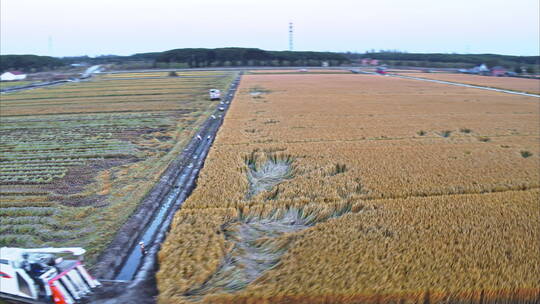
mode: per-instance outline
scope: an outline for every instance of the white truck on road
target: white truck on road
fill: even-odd
[[[209,92],[210,98],[212,101],[216,100],[220,100],[221,98],[221,94],[220,90],[216,89],[210,89]]]

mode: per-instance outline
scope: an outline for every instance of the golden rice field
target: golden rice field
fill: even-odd
[[[0,107],[2,121],[0,128],[0,246],[34,247],[39,246],[80,246],[88,250],[88,261],[91,265],[157,181],[170,162],[175,159],[202,123],[217,106],[218,102],[208,100],[208,90],[212,88],[227,89],[236,73],[230,73],[223,77],[104,80],[100,79],[17,92],[2,95]]]
[[[299,73],[306,74],[347,74],[352,72],[346,69],[318,69],[314,68],[302,69],[296,68],[298,69],[272,69],[252,70],[248,71],[248,74],[295,74]]]
[[[540,295],[540,217],[540,109],[537,98],[395,78],[369,75],[294,75],[243,75],[240,87],[198,179],[197,188],[176,215],[170,232],[159,254],[160,269],[157,275],[160,303],[429,303],[446,302],[489,303],[534,302]]]
[[[465,74],[445,73],[413,73],[401,72],[400,75],[419,77],[431,79],[477,85],[525,92],[536,94],[540,94],[540,79],[531,79],[511,77],[496,77]]]

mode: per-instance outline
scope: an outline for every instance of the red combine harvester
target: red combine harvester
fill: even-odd
[[[90,293],[92,289],[101,286],[98,280],[94,279],[83,266],[82,261],[85,250],[81,248],[36,248],[30,249],[2,247],[0,251],[0,298],[26,303],[41,303],[72,304],[76,303]]]
[[[387,74],[386,68],[384,67],[377,67],[376,72],[377,73],[382,75]]]

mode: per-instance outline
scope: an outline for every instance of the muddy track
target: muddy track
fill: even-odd
[[[1,93],[15,92],[25,90],[43,87],[51,86],[55,86],[63,84],[72,82],[76,82],[77,81],[69,80],[57,80],[55,81],[39,83],[35,83],[27,85],[21,86],[11,87],[5,88],[0,90]]]
[[[168,167],[158,182],[143,200],[136,211],[120,229],[112,242],[99,258],[99,262],[91,269],[94,276],[104,281],[105,287],[89,299],[90,303],[155,303],[154,297],[157,293],[154,275],[157,270],[157,254],[169,228],[175,213],[196,185],[196,179],[219,128],[234,96],[241,76],[241,73],[233,82],[223,98],[224,105],[219,103],[218,107],[223,107],[224,111],[216,110],[202,125],[183,151]],[[147,251],[146,255],[142,255],[138,245],[139,241],[144,241]]]

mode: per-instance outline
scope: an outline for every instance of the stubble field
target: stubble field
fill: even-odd
[[[233,76],[232,72],[198,78],[178,78],[115,80],[100,78],[83,82],[6,94],[2,96],[0,106],[2,123],[0,129],[0,182],[1,246],[33,247],[38,246],[80,246],[88,250],[88,262],[92,264],[97,256],[114,236],[117,230],[131,214],[168,165],[218,103],[208,101],[208,88],[227,88]]]
[[[239,90],[200,175],[197,188],[177,215],[159,256],[160,268],[158,275],[159,303],[335,303],[422,301],[533,301],[539,294],[540,260],[537,254],[539,233],[540,140],[538,99],[396,78],[366,75],[315,75],[248,75],[243,77]]]

